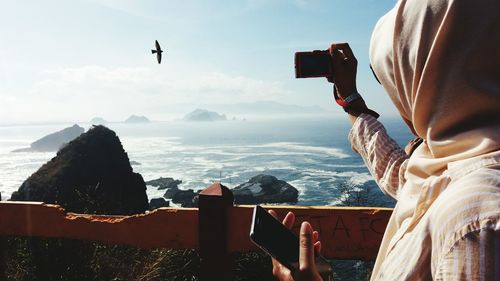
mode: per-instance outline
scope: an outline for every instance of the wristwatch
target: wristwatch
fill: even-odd
[[[380,116],[378,113],[368,108],[360,94],[357,91],[344,98],[340,97],[337,92],[335,85],[334,86],[333,93],[336,102],[343,108],[345,112],[350,113],[354,113],[354,115],[361,113],[365,113],[371,115],[376,118]]]

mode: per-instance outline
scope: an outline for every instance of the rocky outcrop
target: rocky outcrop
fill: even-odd
[[[149,210],[151,210],[164,207],[169,207],[170,203],[163,198],[153,198],[149,203]]]
[[[252,178],[247,182],[240,185],[231,190],[234,196],[235,204],[249,204],[272,203],[296,203],[298,200],[298,190],[294,187],[286,182],[270,175],[265,175],[261,174]],[[171,199],[173,203],[179,204],[183,207],[197,207],[198,203],[198,192],[196,192],[191,189],[185,190],[181,190],[176,186],[168,187],[163,198]]]
[[[226,115],[224,114],[220,114],[216,112],[206,110],[202,109],[197,109],[193,111],[184,116],[183,120],[186,121],[222,121],[227,120]]]
[[[172,197],[172,202],[177,204],[181,204],[182,207],[196,207],[194,201],[194,199],[197,194],[191,189],[187,189],[189,190],[178,190]]]
[[[158,190],[167,189],[172,189],[170,188],[177,189],[178,185],[182,183],[182,181],[180,180],[176,180],[172,178],[168,177],[166,178],[160,177],[160,178],[153,180],[148,181],[147,180],[146,185],[150,185],[158,188]]]
[[[167,189],[163,196],[164,198],[171,199],[173,198],[175,194],[179,192],[181,190],[176,186],[168,189]]]
[[[70,127],[69,127],[57,132],[50,134],[39,139],[32,143],[29,148],[24,148],[15,150],[12,152],[28,152],[32,151],[37,152],[47,152],[56,151],[69,142],[81,135],[85,130],[81,127],[76,124]]]
[[[150,121],[147,117],[143,116],[140,116],[132,115],[124,121],[126,122],[124,123],[149,123]]]
[[[183,182],[169,177],[165,178],[161,177],[160,178],[152,180],[146,182],[146,185],[157,187],[158,190],[162,190],[167,189],[163,197],[169,199],[174,203],[179,204],[183,207],[195,207],[194,199],[197,194],[192,189],[184,190],[179,189],[177,186]]]
[[[197,207],[197,205],[195,201],[195,197],[196,197],[198,193],[194,192],[193,189],[184,190],[180,190],[176,185],[175,187],[169,188],[167,190],[164,195],[164,198],[171,199],[173,203],[179,204],[183,207]]]
[[[95,126],[59,150],[56,156],[44,165],[27,179],[16,192],[12,194],[11,201],[39,201],[62,205],[68,212],[124,215],[143,213],[149,208],[145,184],[141,175],[133,172],[127,154],[124,150],[118,137],[114,132],[103,126]]]
[[[249,204],[272,203],[296,203],[298,199],[298,190],[286,182],[278,179],[274,176],[261,174],[252,178],[247,182],[236,187],[232,190],[236,204]]]

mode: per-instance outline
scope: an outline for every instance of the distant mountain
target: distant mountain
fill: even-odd
[[[93,125],[104,125],[108,123],[109,122],[101,117],[95,117],[91,119],[90,123]]]
[[[220,114],[216,112],[203,109],[197,109],[193,111],[184,116],[183,120],[186,121],[223,121],[227,120],[226,115],[224,114]]]
[[[125,123],[149,123],[150,121],[147,117],[143,116],[140,116],[132,115],[127,119],[126,118]]]
[[[271,101],[259,101],[251,103],[242,103],[237,106],[243,109],[254,110],[263,113],[272,113],[276,114],[285,113],[318,113],[325,112],[325,110],[318,106],[306,106],[292,105]]]
[[[15,150],[12,152],[46,152],[57,151],[63,146],[79,136],[85,132],[84,128],[81,127],[76,124],[75,125],[45,136],[39,139],[32,143],[29,148],[24,148]]]
[[[319,106],[307,106],[293,105],[285,104],[273,101],[255,101],[257,102],[243,103],[229,104],[225,104],[209,105],[212,109],[225,112],[226,114],[245,115],[281,115],[286,114],[309,115],[315,115],[328,113],[325,109]]]

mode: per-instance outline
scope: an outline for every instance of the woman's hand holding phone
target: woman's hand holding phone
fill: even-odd
[[[299,248],[299,269],[295,276],[293,276],[292,272],[286,267],[273,258],[272,260],[273,268],[273,275],[281,281],[323,281],[316,267],[315,260],[315,251],[319,253],[321,249],[321,243],[318,239],[320,234],[316,231],[313,231],[312,227],[309,222],[303,222],[301,226],[299,241],[300,239]],[[289,212],[282,221],[283,225],[289,229],[293,227],[295,220],[295,215],[291,212]],[[278,215],[275,211],[271,210],[269,212],[274,218],[278,219]]]

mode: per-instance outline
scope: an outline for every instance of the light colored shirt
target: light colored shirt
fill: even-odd
[[[413,187],[405,178],[406,169],[409,158],[396,142],[390,138],[382,124],[370,115],[360,114],[348,136],[354,150],[360,154],[382,191],[387,195],[395,198],[397,202],[384,235],[370,280],[500,280],[500,152],[495,151],[473,158],[448,163],[446,170],[439,174],[429,176],[420,187]]]

